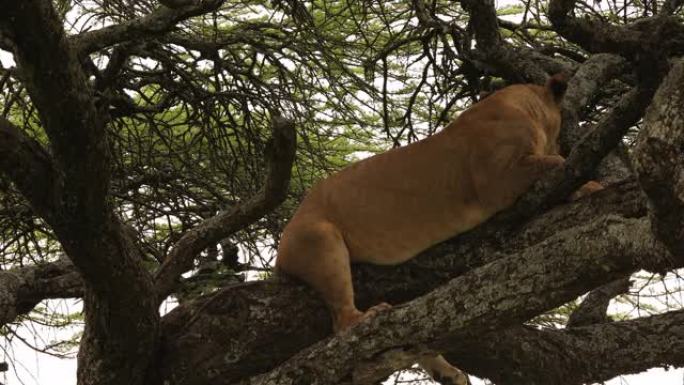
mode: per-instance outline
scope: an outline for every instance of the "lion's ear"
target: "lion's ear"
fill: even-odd
[[[557,103],[561,101],[567,89],[568,76],[565,72],[561,72],[552,76],[547,80],[546,87],[549,92]]]

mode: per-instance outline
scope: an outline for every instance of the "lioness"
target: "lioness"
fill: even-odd
[[[339,331],[349,327],[387,305],[381,304],[361,313],[355,306],[349,262],[364,262],[383,265],[400,264],[433,245],[473,228],[510,205],[546,171],[562,164],[565,159],[558,154],[557,139],[561,121],[559,105],[567,87],[565,76],[555,75],[543,86],[529,84],[509,86],[500,90],[463,112],[439,133],[409,145],[367,158],[332,175],[313,186],[284,230],[279,247],[276,264],[278,269],[304,280],[320,293],[331,311],[335,330]],[[435,379],[453,384],[466,384],[467,377],[439,356],[419,362]]]

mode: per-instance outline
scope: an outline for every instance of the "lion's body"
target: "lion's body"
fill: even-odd
[[[490,114],[485,110],[505,94],[505,89],[467,111],[442,131],[421,141],[368,158],[346,168],[315,185],[303,202],[283,235],[283,242],[288,243],[292,229],[316,223],[327,222],[334,224],[344,239],[352,261],[386,264],[402,263],[427,247],[472,228],[512,202],[529,184],[529,180],[509,174],[520,172],[511,166],[528,154],[544,155],[547,139],[544,131],[532,129],[530,120],[523,111]],[[500,180],[497,191],[489,191],[491,182],[482,178]]]
[[[366,262],[376,264],[398,264],[404,262],[430,246],[477,226],[499,211],[509,206],[537,179],[548,169],[559,165],[564,161],[557,153],[557,137],[560,124],[559,102],[566,83],[552,77],[546,87],[531,85],[516,85],[502,89],[464,112],[439,133],[420,141],[365,159],[342,170],[315,185],[308,194],[283,232],[277,258],[278,268],[309,283],[322,295],[332,312],[336,330],[344,329],[359,321],[364,316],[354,305],[349,262]]]

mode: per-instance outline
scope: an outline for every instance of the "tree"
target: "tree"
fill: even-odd
[[[662,273],[683,267],[684,237],[683,157],[684,139],[684,29],[681,0],[605,1],[591,5],[573,0],[526,1],[496,10],[493,0],[382,2],[188,0],[184,1],[0,1],[0,49],[12,53],[16,65],[0,69],[2,112],[0,119],[0,225],[3,262],[0,320],[4,326],[30,319],[37,304],[46,299],[83,297],[85,327],[79,346],[78,384],[315,384],[374,383],[411,364],[416,354],[442,353],[466,372],[503,384],[575,384],[595,382],[657,366],[684,364],[684,313],[679,308],[648,317],[612,321],[605,313],[610,300],[630,289],[629,276],[639,271]],[[543,82],[548,74],[563,71],[572,74],[564,103],[561,145],[567,163],[540,181],[512,207],[472,231],[430,249],[404,265],[394,267],[358,266],[354,269],[356,291],[361,307],[383,301],[407,304],[387,311],[346,333],[331,338],[327,311],[311,289],[282,276],[241,283],[239,277],[266,269],[280,230],[311,181],[353,160],[360,151],[374,151],[427,136],[498,83]],[[565,203],[567,195],[592,177],[602,181],[607,189],[572,203]],[[159,305],[171,297],[180,305],[161,317]],[[557,327],[562,315],[571,311],[567,327]]]

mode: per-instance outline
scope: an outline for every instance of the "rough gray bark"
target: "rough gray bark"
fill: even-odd
[[[591,288],[637,269],[645,264],[652,268],[668,266],[665,249],[658,246],[648,234],[648,222],[641,220],[627,220],[617,217],[603,217],[585,226],[559,233],[517,255],[510,255],[467,273],[430,293],[407,304],[382,313],[345,333],[306,349],[269,373],[240,383],[259,384],[323,384],[355,382],[355,368],[375,361],[395,351],[409,351],[426,346],[439,352],[463,339],[475,338],[486,333],[522,322],[539,313],[562,304]]]
[[[604,84],[630,70],[626,60],[618,55],[608,54],[594,54],[581,64],[569,82],[567,91],[563,101],[562,118],[562,125],[559,140],[562,155],[568,155],[574,146],[589,132],[595,127],[579,124],[586,119],[586,108]],[[605,185],[611,184],[629,178],[632,174],[627,152],[623,145],[619,146],[605,157],[594,172],[594,178]]]
[[[180,22],[195,16],[202,15],[217,10],[226,0],[208,0],[206,1],[187,1],[188,5],[176,8],[160,7],[144,17],[138,18],[77,35],[71,39],[71,43],[79,54],[84,56],[95,51],[121,43],[144,40],[170,31]]]
[[[51,3],[36,1],[1,1],[0,30],[15,43],[14,57],[20,67],[23,81],[49,138],[51,153],[49,162],[45,161],[44,152],[33,143],[22,146],[27,152],[33,149],[33,158],[40,158],[47,164],[44,169],[52,171],[45,190],[49,194],[36,195],[12,171],[8,173],[37,212],[51,226],[65,251],[85,281],[84,304],[86,323],[79,353],[78,380],[80,384],[138,384],[142,382],[155,349],[159,317],[154,297],[152,278],[140,263],[142,254],[123,230],[112,210],[107,196],[109,187],[110,166],[104,118],[94,105],[93,92],[74,53],[68,43],[61,23]]]
[[[159,359],[159,380],[167,380],[174,384],[202,384],[206,383],[229,384],[245,377],[263,372],[309,345],[329,335],[331,329],[327,311],[316,295],[309,289],[284,278],[233,286],[204,299],[178,307],[162,320],[162,353]],[[588,198],[558,207],[536,218],[513,235],[500,240],[463,236],[433,248],[401,266],[385,267],[366,265],[355,266],[354,273],[357,302],[364,307],[385,301],[396,305],[428,292],[471,269],[498,260],[507,254],[521,252],[561,231],[571,231],[599,216],[615,214],[626,218],[639,218],[646,214],[645,202],[636,185],[631,182],[617,185]]]
[[[588,383],[600,383],[622,374],[637,373],[656,366],[671,365],[677,367],[684,365],[684,329],[682,325],[684,312],[676,311],[655,316],[626,321],[554,330],[520,326],[503,331],[482,336],[476,340],[465,340],[453,345],[446,357],[470,373],[486,377],[498,385],[578,385]]]
[[[681,59],[676,62],[662,86],[656,94],[645,118],[644,128],[640,131],[634,157],[641,186],[649,197],[650,217],[653,224],[653,232],[675,253],[680,254],[684,252],[684,161],[681,156],[684,145],[684,87],[684,63]]]
[[[82,281],[72,264],[65,260],[53,263],[24,267],[0,272],[0,326],[13,321],[18,316],[27,313],[33,309],[37,303],[45,299],[56,298],[66,298],[81,297],[83,293],[83,286]]]
[[[647,221],[625,219],[611,216],[598,219],[593,223],[561,232],[520,253],[504,257],[455,279],[436,290],[403,306],[387,311],[343,334],[305,349],[268,374],[251,379],[250,384],[276,384],[303,383],[320,384],[345,383],[353,380],[355,367],[374,367],[368,364],[396,351],[412,351],[427,348],[442,351],[464,339],[474,339],[486,333],[522,322],[534,315],[559,305],[594,287],[641,267],[658,268],[670,266],[666,251],[649,237]],[[227,379],[211,378],[219,383],[231,383]]]
[[[579,306],[570,316],[566,325],[568,327],[576,327],[608,322],[607,310],[611,300],[619,295],[626,293],[629,289],[631,284],[629,277],[624,277],[600,287],[589,293]]]

